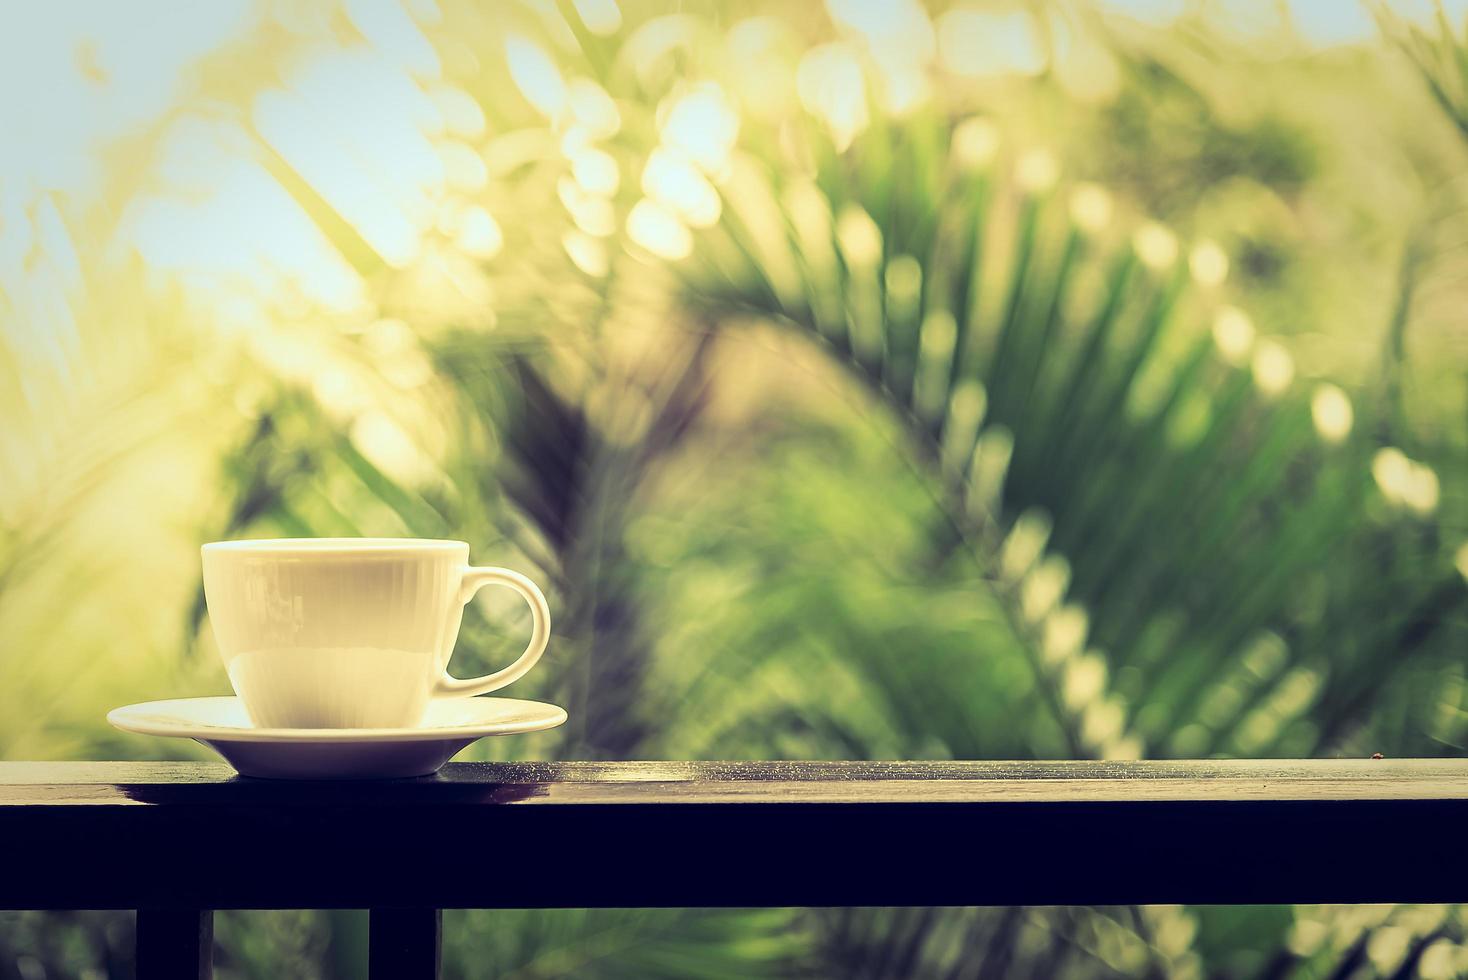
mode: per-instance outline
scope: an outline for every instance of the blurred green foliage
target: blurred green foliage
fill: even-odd
[[[1380,7],[1382,37],[1317,52],[1283,22],[1245,44],[1194,9],[1163,30],[1087,4],[680,7],[588,1],[555,5],[263,5],[194,68],[170,108],[107,147],[94,195],[40,192],[20,210],[24,261],[5,289],[0,514],[0,755],[10,758],[202,756],[203,749],[111,733],[100,720],[118,702],[224,691],[198,583],[197,543],[232,536],[403,534],[468,539],[481,559],[524,567],[554,592],[557,634],[545,664],[515,690],[566,705],[572,721],[555,734],[478,743],[465,758],[960,758],[1439,755],[1467,745],[1468,336],[1462,314],[1463,34],[1449,21],[1413,26]],[[448,976],[1453,976],[1468,971],[1464,913],[1456,908],[1200,908],[461,912],[446,917]],[[221,913],[217,965],[221,976],[355,975],[360,969],[361,913]],[[0,917],[0,976],[127,974],[127,917],[25,913]],[[467,673],[511,656],[524,611],[484,602],[467,615],[456,670]]]

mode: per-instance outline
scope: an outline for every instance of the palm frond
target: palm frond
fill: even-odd
[[[991,157],[975,161],[967,148],[993,143],[985,123],[970,120],[951,129],[941,193],[862,182],[891,168],[863,166],[864,155],[924,142],[931,119],[858,141],[846,156],[816,154],[829,167],[810,182],[754,159],[740,160],[726,221],[707,235],[708,262],[698,253],[681,267],[686,303],[714,319],[763,316],[792,328],[829,353],[892,408],[946,495],[948,518],[934,546],[944,553],[960,540],[972,548],[1014,636],[1021,637],[1041,697],[1071,754],[1307,753],[1340,745],[1393,690],[1409,688],[1396,655],[1406,650],[1423,677],[1442,678],[1453,662],[1452,623],[1468,609],[1468,592],[1443,548],[1378,517],[1369,406],[1352,428],[1349,402],[1332,386],[1302,392],[1286,350],[1272,341],[1254,342],[1252,325],[1235,309],[1210,308],[1189,273],[1210,277],[1207,257],[1187,256],[1169,231],[1146,223],[1121,244],[1097,216],[1111,209],[1098,189],[1076,189],[1067,213],[1058,205],[1045,156],[1021,155],[1010,178]],[[966,725],[929,693],[915,713],[935,743],[966,745]],[[919,948],[937,925],[896,915],[874,931],[886,952]],[[889,699],[904,689],[882,653],[854,662]],[[1299,582],[1316,583],[1324,599],[1302,609]],[[1384,547],[1405,556],[1402,564],[1361,561]],[[1047,954],[1057,967],[1063,943]],[[1136,937],[1140,922],[1118,927]]]
[[[993,144],[983,122],[970,120],[952,129],[944,193],[934,200],[863,185],[864,139],[814,182],[846,195],[818,200],[799,182],[783,188],[760,161],[743,160],[740,190],[765,181],[772,190],[745,196],[710,238],[722,264],[689,261],[683,269],[688,302],[711,315],[763,314],[794,326],[842,360],[904,417],[949,495],[963,537],[981,545],[982,560],[1011,599],[1015,625],[1031,632],[1034,668],[1076,751],[1148,741],[1163,753],[1229,745],[1224,729],[1242,721],[1211,711],[1206,727],[1196,720],[1205,696],[1242,678],[1240,660],[1263,631],[1286,637],[1291,669],[1273,675],[1265,689],[1299,692],[1327,677],[1325,693],[1389,682],[1393,664],[1378,636],[1370,654],[1353,660],[1322,652],[1354,630],[1355,615],[1301,617],[1289,583],[1325,574],[1356,603],[1363,599],[1336,569],[1345,555],[1388,531],[1375,521],[1368,424],[1359,424],[1339,447],[1321,435],[1317,392],[1302,391],[1287,352],[1271,340],[1252,345],[1252,329],[1237,311],[1218,309],[1218,351],[1197,320],[1209,317],[1172,234],[1154,224],[1138,226],[1130,245],[1109,243],[1098,214],[1110,210],[1096,188],[1076,189],[1067,215],[1050,187],[1053,162],[1032,152],[1019,158],[1009,179],[994,160],[967,160],[966,146]],[[1058,669],[1049,671],[1041,644],[1044,623],[1058,610],[1108,655],[1050,652]],[[1441,622],[1468,601],[1459,578],[1447,573],[1430,615]],[[762,262],[783,250],[798,255],[799,289],[782,282]],[[1067,684],[1086,688],[1089,719],[1067,712],[1063,692]],[[1389,593],[1378,574],[1369,584],[1377,595],[1419,591],[1421,584],[1403,567],[1404,580]],[[789,201],[779,218],[749,216],[750,201]],[[1082,679],[1096,675],[1116,681],[1112,697]],[[864,205],[876,199],[899,220],[869,215]],[[730,241],[748,265],[731,271],[726,258]],[[1314,704],[1321,692],[1311,688],[1291,710]],[[917,120],[902,134],[922,133],[932,120]],[[1434,548],[1436,566],[1448,570],[1443,550]]]
[[[1440,0],[1434,3],[1435,13],[1431,27],[1424,27],[1401,15],[1381,0],[1373,0],[1371,8],[1384,32],[1414,64],[1433,98],[1450,121],[1468,138],[1468,34],[1455,28]]]
[[[789,972],[801,962],[808,928],[798,910],[662,910],[658,909],[592,910],[471,910],[446,915],[446,927],[465,940],[452,948],[443,966],[447,977],[493,976],[526,979],[559,977],[619,978],[701,976],[750,980]]]

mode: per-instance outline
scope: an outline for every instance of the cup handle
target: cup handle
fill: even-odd
[[[532,615],[532,636],[524,652],[510,665],[496,672],[476,678],[461,679],[451,676],[446,668],[435,689],[435,697],[470,697],[502,688],[523,676],[535,665],[546,648],[550,634],[550,616],[548,604],[541,590],[527,577],[509,569],[492,567],[468,567],[464,570],[459,597],[460,603],[466,605],[482,587],[493,585],[508,587],[522,596],[530,606]]]

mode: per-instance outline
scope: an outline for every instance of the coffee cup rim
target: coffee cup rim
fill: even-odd
[[[245,553],[299,556],[351,556],[421,552],[464,552],[470,547],[467,542],[443,539],[397,538],[379,537],[324,537],[320,538],[272,538],[232,540],[206,543],[201,548],[202,553]]]

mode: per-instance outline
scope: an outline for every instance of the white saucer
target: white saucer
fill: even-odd
[[[459,751],[481,737],[527,733],[554,728],[567,721],[566,711],[557,706],[534,701],[492,697],[461,698],[431,702],[423,725],[415,728],[373,729],[256,729],[237,696],[154,701],[117,708],[107,714],[108,722],[125,731],[156,736],[193,738],[219,752],[241,775],[288,779],[348,779],[409,777],[433,773]]]

